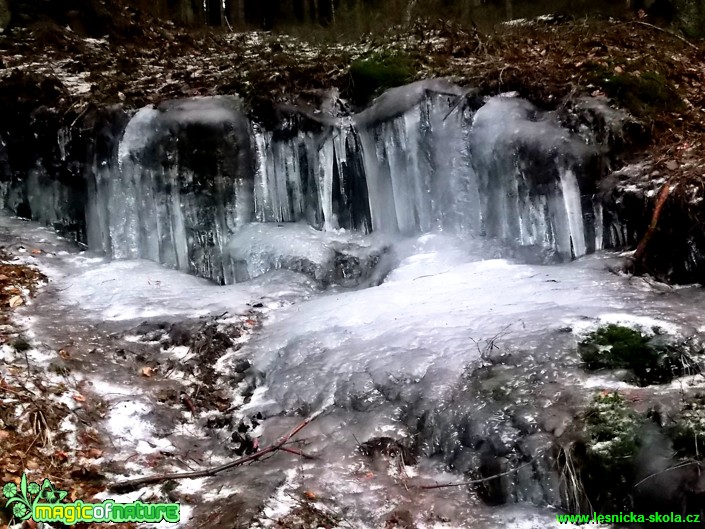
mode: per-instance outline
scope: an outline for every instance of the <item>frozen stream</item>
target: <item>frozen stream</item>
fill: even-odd
[[[477,401],[468,389],[473,374],[494,361],[504,364],[511,376],[503,382],[528,418],[543,429],[551,417],[566,412],[568,396],[605,387],[629,387],[608,375],[589,377],[581,371],[574,345],[580,334],[604,321],[627,322],[647,329],[657,325],[673,333],[691,335],[705,331],[705,295],[699,287],[674,289],[609,271],[621,262],[615,255],[600,253],[561,265],[529,265],[507,257],[507,250],[482,241],[432,234],[388,241],[395,257],[377,287],[323,290],[303,274],[276,269],[248,282],[223,287],[146,261],[110,261],[80,253],[49,231],[26,222],[3,218],[0,225],[3,243],[43,249],[44,256],[26,256],[50,276],[52,284],[21,314],[40,341],[70,328],[101,327],[129,330],[142,321],[163,318],[193,318],[221,313],[240,314],[252,303],[263,303],[267,311],[263,327],[241,351],[253,362],[249,380],[256,388],[254,398],[238,414],[261,413],[265,416],[263,442],[274,438],[299,420],[295,415],[322,414],[306,431],[307,451],[320,457],[315,462],[265,463],[230,473],[219,482],[229,492],[246,490],[254,472],[261,472],[254,490],[274,495],[264,510],[270,518],[287,510],[288,494],[303,487],[330,501],[354,527],[374,526],[397,507],[409,511],[420,527],[476,527],[478,518],[493,527],[545,527],[552,515],[534,507],[488,508],[465,487],[410,493],[400,482],[397,468],[365,474],[355,443],[382,436],[413,441],[423,457],[416,467],[407,466],[408,480],[449,482],[463,478],[462,470],[472,468],[472,455],[482,452],[465,438],[469,435],[506,438],[517,426],[517,416],[503,416],[491,403]],[[536,467],[534,476],[512,480],[510,500],[549,506],[558,497]],[[307,235],[308,244],[331,244],[326,238],[318,242]],[[269,526],[265,516],[257,524]]]
[[[618,389],[637,404],[665,401],[703,383],[703,376],[690,375],[663,386],[631,387],[615,373],[588,374],[581,365],[576,346],[586,333],[605,323],[616,322],[685,339],[705,334],[705,293],[698,287],[674,288],[621,274],[622,256],[604,250],[632,246],[641,226],[607,200],[603,184],[615,175],[632,119],[600,98],[581,98],[547,111],[509,93],[476,101],[468,90],[438,78],[391,89],[358,114],[342,111],[336,93],[322,98],[319,109],[281,108],[281,121],[267,127],[253,119],[240,97],[224,96],[167,101],[138,110],[110,108],[89,135],[58,131],[55,161],[39,163],[23,178],[10,177],[0,189],[1,207],[72,234],[91,252],[82,252],[44,227],[8,218],[0,219],[0,238],[14,254],[40,267],[51,281],[33,303],[15,312],[35,345],[27,358],[61,374],[72,368],[70,383],[105,399],[104,426],[118,460],[106,466],[117,480],[167,469],[202,468],[229,461],[248,448],[265,446],[309,416],[317,417],[302,433],[307,460],[283,453],[208,479],[181,481],[173,492],[190,505],[187,526],[274,527],[295,510],[302,496],[334,514],[338,527],[547,527],[556,508],[570,506],[557,453],[570,443],[571,427],[599,391]],[[473,487],[423,488],[429,484],[480,479]],[[167,494],[157,486],[135,494]]]

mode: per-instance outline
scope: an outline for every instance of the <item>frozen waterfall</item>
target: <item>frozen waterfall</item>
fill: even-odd
[[[270,130],[248,118],[239,98],[224,96],[173,101],[141,109],[126,123],[114,148],[96,154],[86,170],[85,226],[88,246],[115,258],[145,258],[225,284],[242,277],[289,262],[279,257],[267,264],[246,261],[256,250],[233,246],[253,239],[238,234],[251,223],[302,223],[326,232],[347,233],[415,234],[441,230],[457,235],[488,236],[518,247],[530,247],[563,260],[578,257],[603,247],[600,207],[593,195],[598,147],[561,124],[555,113],[543,112],[518,97],[493,96],[476,110],[457,104],[464,94],[460,88],[440,79],[393,89],[376,100],[367,110],[348,118],[327,117],[311,126],[294,126],[285,131]],[[299,122],[312,118],[301,113]]]

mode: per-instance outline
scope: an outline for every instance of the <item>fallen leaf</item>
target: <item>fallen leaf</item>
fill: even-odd
[[[619,66],[617,66],[614,68],[614,72],[620,74],[624,72],[623,68]]]
[[[35,255],[39,255],[42,254],[42,250],[38,249],[33,249],[31,252],[31,254]]]
[[[79,394],[75,394],[73,397],[73,399],[77,402],[81,402],[81,403],[86,401],[86,399],[83,395]]]
[[[21,306],[24,302],[23,298],[19,295],[18,295],[11,297],[8,303],[11,308],[15,308]]]
[[[61,460],[66,461],[69,459],[69,455],[66,452],[62,451],[57,451],[54,453],[54,457],[57,459]]]
[[[68,351],[64,349],[60,349],[59,352],[58,351],[60,357],[65,360],[69,360],[70,358],[70,354]]]
[[[142,376],[147,377],[151,377],[153,376],[155,371],[153,367],[146,366],[141,369],[141,372]]]
[[[97,448],[91,448],[87,453],[86,457],[91,458],[99,458],[103,455],[103,451]]]
[[[315,493],[311,491],[305,491],[304,494],[305,498],[308,500],[312,501],[316,499],[317,497]]]
[[[10,437],[10,433],[8,431],[4,430],[0,430],[0,440],[8,439]]]
[[[26,468],[30,470],[34,470],[40,467],[37,461],[35,460],[28,460],[25,464]]]
[[[0,274],[0,281],[5,281],[9,280],[9,277],[4,274]]]

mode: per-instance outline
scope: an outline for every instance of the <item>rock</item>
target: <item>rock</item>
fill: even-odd
[[[540,423],[544,431],[545,431],[559,437],[563,434],[568,427],[573,421],[572,415],[563,410],[549,409],[540,419]]]

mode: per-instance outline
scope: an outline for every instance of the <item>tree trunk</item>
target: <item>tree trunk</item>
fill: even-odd
[[[684,32],[686,36],[693,38],[699,38],[705,36],[705,0],[674,0],[673,4],[675,8],[677,21],[679,28]]]
[[[222,9],[221,0],[206,0],[206,17],[208,25],[217,27],[222,25]]]
[[[174,1],[172,0],[169,4],[171,17],[175,22],[186,25],[193,25],[195,21],[193,9],[192,0],[178,0]]]
[[[7,0],[0,0],[0,32],[4,31],[10,23],[11,19],[11,12],[7,2]]]
[[[225,15],[230,23],[234,27],[242,27],[246,25],[244,0],[226,0],[226,6]]]
[[[203,0],[191,0],[191,4],[194,15],[194,23],[198,25],[203,25],[205,22],[205,16]]]

